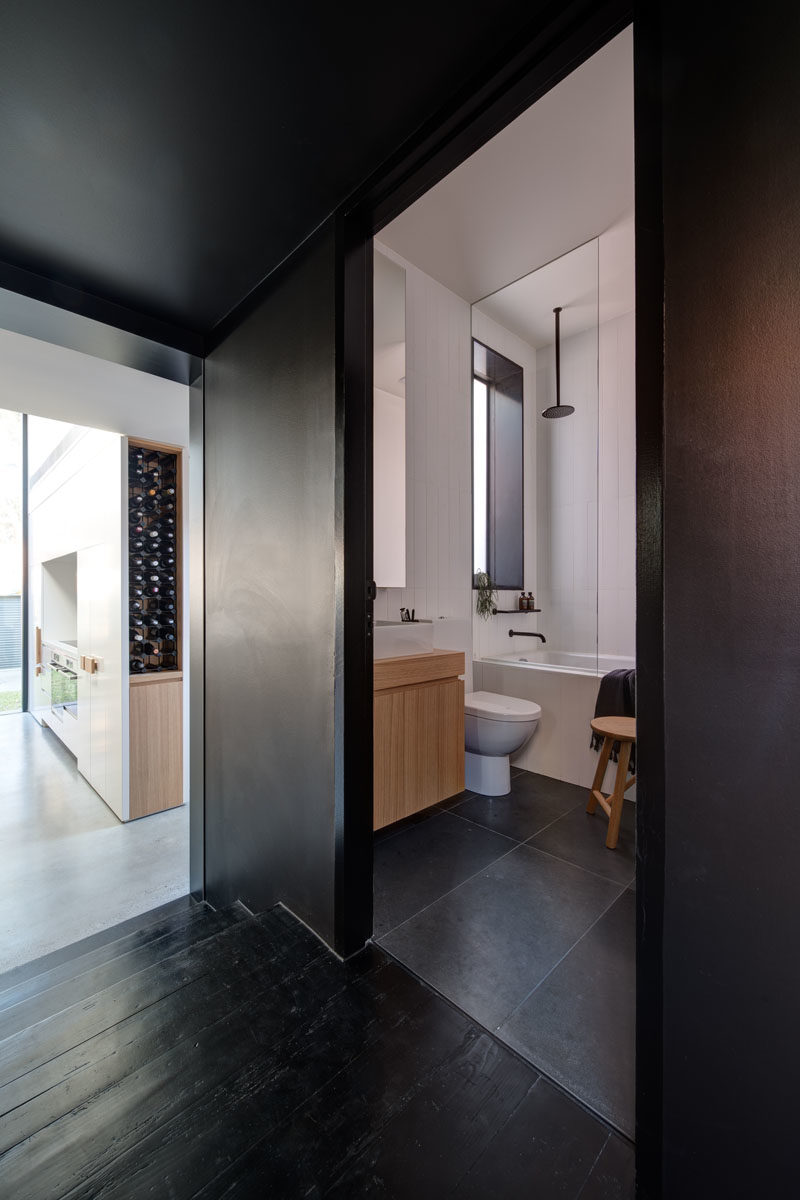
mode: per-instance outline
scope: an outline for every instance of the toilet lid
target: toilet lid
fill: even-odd
[[[533,701],[482,691],[465,695],[465,714],[476,716],[486,719],[519,722],[528,721],[539,718],[541,714],[541,707]]]

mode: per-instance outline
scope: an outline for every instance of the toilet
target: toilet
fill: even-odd
[[[465,695],[465,786],[468,791],[487,796],[501,796],[510,792],[510,756],[518,751],[532,735],[541,715],[541,707],[535,702],[484,691],[478,691]]]

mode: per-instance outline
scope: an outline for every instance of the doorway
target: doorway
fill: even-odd
[[[0,420],[20,430],[18,456],[2,470],[6,509],[18,513],[16,540],[9,537],[16,561],[18,703],[0,719],[4,773],[2,840],[7,868],[2,881],[3,926],[0,971],[14,971],[78,943],[95,945],[107,930],[146,913],[167,916],[176,904],[184,908],[189,891],[188,711],[188,502],[189,387],[105,360],[5,331],[0,344],[18,411],[3,411]]]
[[[480,854],[475,859],[467,876],[453,880],[442,875],[438,880],[434,878],[436,870],[431,870],[425,879],[424,851],[422,845],[425,840],[424,829],[426,822],[432,821],[432,812],[425,814],[418,813],[406,818],[406,824],[389,829],[379,836],[375,846],[376,864],[376,886],[378,882],[377,874],[382,859],[389,859],[393,856],[397,857],[396,868],[400,859],[399,850],[401,838],[409,844],[409,859],[415,859],[420,868],[422,891],[419,895],[420,902],[418,907],[414,907],[413,887],[409,885],[409,876],[399,866],[397,896],[405,889],[402,903],[408,911],[399,914],[400,919],[387,931],[386,920],[395,920],[391,917],[387,918],[385,906],[386,896],[376,891],[376,906],[374,936],[380,939],[386,938],[386,948],[391,949],[388,944],[389,937],[393,935],[392,930],[396,931],[402,928],[406,931],[404,936],[408,935],[415,921],[422,927],[428,919],[431,926],[438,925],[441,929],[441,923],[438,919],[447,905],[452,906],[455,902],[452,898],[460,889],[462,898],[466,892],[462,890],[468,879],[478,879],[491,870],[492,862],[499,862],[503,856],[499,853],[487,863],[481,861]],[[603,878],[602,872],[597,872],[585,856],[587,848],[581,842],[586,824],[585,820],[582,825],[578,843],[571,847],[566,844],[561,837],[569,823],[577,824],[576,818],[586,808],[586,789],[592,778],[574,784],[569,777],[564,777],[550,767],[546,770],[527,772],[539,778],[533,780],[526,778],[519,770],[513,779],[519,781],[515,785],[518,792],[524,784],[529,792],[534,806],[544,807],[549,804],[555,806],[551,814],[549,823],[560,826],[558,830],[553,829],[548,836],[552,839],[558,832],[559,847],[553,844],[551,856],[567,862],[572,866],[584,871],[597,878]],[[627,930],[625,937],[628,948],[625,952],[628,984],[627,1000],[632,1002],[628,1004],[625,1033],[630,1049],[627,1062],[627,1068],[622,1068],[626,1076],[624,1088],[627,1094],[624,1118],[618,1112],[614,1113],[607,1111],[602,1114],[629,1137],[633,1137],[634,1127],[633,1096],[633,1047],[635,1019],[631,993],[634,975],[634,933],[636,900],[635,893],[632,889],[634,870],[633,830],[636,823],[635,806],[630,805],[626,810],[625,824],[627,840],[625,852],[608,861],[614,864],[613,869],[609,867],[612,876],[618,876],[622,870],[626,872],[624,880],[621,876],[615,881],[606,877],[606,881],[619,889],[618,893],[612,899],[613,903],[620,901],[618,911],[625,909],[624,925]],[[380,580],[375,580],[379,586],[375,612],[376,622],[393,620],[401,626],[406,623],[401,619],[400,610],[404,609],[406,613],[416,613],[417,618],[422,615],[429,618],[434,625],[434,636],[437,636],[436,623],[441,616],[454,621],[461,617],[461,613],[444,613],[437,610],[432,617],[428,609],[428,598],[423,596],[420,604],[420,595],[425,589],[418,586],[405,589],[398,589],[399,595],[390,592],[382,597],[380,589]],[[407,253],[403,256],[397,242],[392,245],[391,234],[391,222],[382,221],[375,214],[390,214],[400,225],[404,214],[399,211],[401,203],[396,195],[391,198],[381,197],[381,203],[376,205],[373,211],[373,227],[377,233],[376,256],[385,255],[399,265],[425,271],[419,259],[415,262],[412,256]],[[445,824],[444,817],[453,817],[457,823],[460,819],[462,826],[462,836],[464,836],[464,821],[471,821],[473,826],[477,826],[497,834],[499,829],[487,817],[485,812],[479,813],[482,804],[477,796],[465,792],[454,797],[448,797],[434,814],[439,830]],[[399,957],[435,986],[441,990],[457,1003],[464,1004],[464,993],[461,997],[449,992],[441,976],[437,981],[421,967],[422,959],[418,959],[416,967],[409,957],[404,958],[398,953]],[[578,932],[576,939],[562,954],[565,959],[576,949],[603,914],[599,913],[596,918],[589,919],[587,925]],[[433,945],[435,934],[429,945],[429,961],[435,960],[441,966],[448,949],[442,945]],[[600,648],[596,641],[593,650],[595,656],[594,687],[596,691],[600,663],[597,661]],[[413,186],[409,185],[405,191],[400,187],[399,192],[415,200],[422,188],[419,184],[416,193]],[[588,742],[589,731],[587,718],[584,722],[582,709],[579,722],[582,736]],[[600,1112],[600,1106],[587,1094],[580,1096],[580,1091],[576,1085],[575,1094]],[[526,836],[517,840],[521,844],[544,833],[544,827],[537,832],[528,830]],[[486,937],[490,942],[497,935],[490,919],[486,921]],[[601,830],[598,849],[601,855],[607,856],[612,853],[604,848],[605,830]],[[629,217],[627,233],[631,244],[633,227],[632,212],[616,214]],[[501,690],[498,680],[493,680],[488,687],[492,692],[505,694],[505,684]],[[630,536],[630,575],[632,572],[632,547],[635,540],[634,531],[631,526],[628,530]],[[627,488],[625,498],[629,509],[633,512],[633,492]],[[628,432],[632,435],[632,405],[625,416],[630,428]],[[416,361],[406,375],[407,388],[412,371],[419,369]],[[631,628],[626,631],[627,643],[632,643],[633,631],[631,619]],[[463,951],[463,959],[469,958],[469,946],[463,946],[458,949]],[[457,160],[461,171],[467,156],[462,154]],[[442,445],[434,446],[433,453],[438,454],[441,462]],[[581,647],[567,648],[566,653],[581,653]],[[629,115],[629,126],[632,140],[632,103]],[[381,636],[381,627],[376,623],[375,633],[376,637]],[[434,230],[429,230],[431,242],[435,241],[436,237]],[[632,401],[632,372],[633,364],[631,359],[630,387]],[[471,652],[476,648],[471,642],[464,650]],[[442,169],[437,174],[437,179],[442,179],[446,172]],[[558,1074],[554,1067],[547,1072],[558,1078]],[[481,665],[480,672],[489,674],[486,665]],[[456,157],[451,151],[449,166],[454,165],[452,159]],[[408,637],[410,632],[401,628],[400,633]],[[587,1011],[584,1015],[586,1020],[593,1020]],[[474,811],[467,815],[466,808],[471,806]],[[428,168],[427,183],[433,172]],[[514,630],[519,623],[518,619],[514,617]],[[420,506],[415,495],[414,501],[419,511]],[[410,519],[408,506],[406,512],[406,521]],[[457,811],[460,806],[465,811],[458,815]],[[628,322],[632,329],[633,319],[632,315]],[[454,920],[458,926],[461,920],[456,916]],[[630,31],[628,31],[629,46],[628,51],[630,55]],[[419,201],[416,207],[421,209],[423,201]],[[587,717],[592,715],[593,701]],[[593,856],[594,847],[590,846],[589,853]],[[568,1081],[561,1080],[564,1086],[569,1087]],[[553,684],[553,680],[546,680],[545,685]],[[376,742],[375,754],[379,754],[379,748]],[[376,378],[376,385],[385,388]],[[435,282],[442,284],[441,275]],[[632,157],[631,159],[631,187],[632,185]],[[480,686],[485,690],[487,686],[485,682]],[[395,844],[394,850],[390,849],[393,840]],[[401,935],[395,933],[398,943]],[[558,811],[559,802],[564,806]],[[581,751],[588,748],[582,744]],[[529,627],[523,622],[526,632]],[[432,822],[429,826],[429,831],[433,829]],[[408,392],[406,392],[406,403],[408,403]],[[410,478],[408,470],[405,478]],[[513,598],[518,603],[518,595]],[[527,767],[522,767],[522,771],[527,771]],[[500,835],[508,837],[508,832]],[[542,849],[541,853],[551,853]],[[610,940],[615,940],[612,932]],[[559,790],[562,796],[555,795]],[[500,609],[503,604],[496,604]],[[600,657],[609,658],[608,654]],[[473,662],[472,671],[476,670]],[[429,314],[434,310],[432,305]],[[388,238],[386,230],[390,231]],[[413,910],[408,910],[410,904]],[[381,849],[382,844],[386,850]],[[611,228],[610,222],[607,228]],[[427,918],[423,915],[427,912]]]

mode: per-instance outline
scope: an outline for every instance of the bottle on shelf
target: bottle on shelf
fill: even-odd
[[[518,601],[518,605],[519,611],[526,611],[527,607],[526,597],[524,592],[521,592]]]
[[[131,673],[141,673],[145,671],[145,663],[139,656],[132,656],[130,659],[129,666]]]

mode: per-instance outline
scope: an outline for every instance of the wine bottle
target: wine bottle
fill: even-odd
[[[144,568],[145,560],[141,555],[135,553],[130,555],[130,566],[136,569]]]
[[[132,656],[130,659],[129,666],[131,673],[141,673],[145,671],[145,663],[141,658]]]
[[[161,590],[159,586],[148,583],[143,589],[145,597],[159,597],[161,594]]]
[[[130,578],[132,584],[137,585],[143,584],[144,580],[144,577],[141,572],[136,571],[131,573]]]
[[[131,613],[138,613],[142,612],[142,604],[140,600],[136,598],[130,598],[129,605]]]
[[[154,642],[148,641],[143,641],[141,647],[141,653],[149,657],[160,657],[161,653],[160,648]]]

